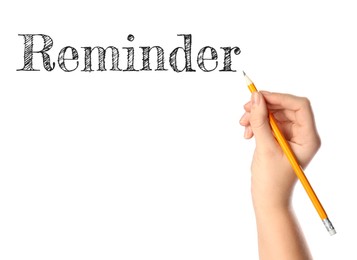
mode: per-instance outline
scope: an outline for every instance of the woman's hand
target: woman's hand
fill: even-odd
[[[255,136],[256,142],[256,147],[253,158],[252,165],[252,193],[254,206],[265,207],[285,207],[289,205],[290,200],[293,188],[297,178],[290,164],[279,145],[275,139],[269,124],[268,110],[272,113],[276,120],[280,129],[294,152],[301,166],[305,168],[319,149],[320,145],[320,139],[316,129],[313,113],[308,99],[287,94],[263,92],[254,92],[250,101],[244,106],[245,112],[240,121],[241,125],[245,127],[245,138],[249,139]]]
[[[244,107],[246,111],[240,122],[245,128],[245,138],[249,139],[254,136],[256,141],[256,147],[253,157],[251,169],[252,173],[252,195],[258,234],[259,255],[261,260],[276,260],[280,259],[299,260],[308,260],[312,258],[292,209],[290,201],[294,185],[297,178],[288,160],[273,135],[269,122],[269,112],[273,114],[281,131],[295,154],[301,166],[305,168],[317,152],[320,146],[320,139],[316,129],[313,113],[308,99],[286,94],[263,92],[254,92],[250,101]]]

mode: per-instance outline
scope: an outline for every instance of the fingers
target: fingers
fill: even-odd
[[[251,101],[247,102],[244,106],[244,108],[246,112],[250,112],[251,108]]]
[[[273,113],[275,117],[278,121],[282,121],[286,120],[291,121],[301,126],[303,125],[309,128],[314,128],[315,124],[314,117],[310,102],[306,97],[300,97],[289,94],[275,93],[271,93],[263,91],[262,93],[268,105],[268,109]]]
[[[247,126],[251,123],[249,121],[250,115],[250,113],[246,112],[245,112],[241,118],[240,121],[239,121],[242,126]]]
[[[241,125],[245,127],[244,136],[245,139],[249,139],[253,137],[253,133],[251,128],[250,125],[250,113],[246,112],[242,117],[239,122],[240,122]]]
[[[277,93],[273,93],[265,91],[261,91],[265,99],[269,109],[284,109],[298,111],[296,110],[307,109],[311,109],[310,103],[308,99],[304,97],[300,97],[289,94]]]
[[[272,113],[285,137],[291,142],[300,145],[319,146],[320,142],[314,119],[314,117],[310,102],[307,98],[295,96],[290,94],[272,93],[264,91],[253,93],[251,100],[244,105],[245,112],[240,121],[240,124],[245,127],[244,138],[249,139],[254,136],[256,140],[256,148],[262,152],[270,152],[277,144],[271,129],[268,117],[268,112]]]
[[[255,137],[256,141],[257,148],[261,147],[260,149],[267,147],[273,147],[275,144],[275,140],[270,127],[268,116],[268,111],[264,97],[262,93],[258,92],[254,92],[252,95],[251,101],[250,122],[250,126]]]
[[[247,139],[251,139],[253,136],[254,135],[252,130],[251,126],[247,126],[246,128],[245,126],[244,138]]]

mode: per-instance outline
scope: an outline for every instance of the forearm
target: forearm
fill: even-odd
[[[268,209],[256,208],[255,206],[255,211],[258,235],[258,243],[260,260],[310,260],[312,258],[292,209],[289,207],[277,207]]]
[[[288,160],[273,134],[269,119],[270,112],[274,116],[278,126],[297,158],[301,166],[306,167],[316,153],[321,142],[317,132],[311,107],[308,99],[286,94],[262,92],[253,92],[251,99],[244,107],[245,112],[240,122],[245,128],[245,138],[249,139],[255,137],[256,144],[251,169],[252,173],[251,190],[257,225],[260,260],[312,260],[310,253],[291,207],[291,197],[297,178]]]

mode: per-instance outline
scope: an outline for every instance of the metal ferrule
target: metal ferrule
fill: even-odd
[[[323,218],[323,222],[326,228],[330,235],[332,235],[336,234],[336,232],[331,222],[328,218],[324,219]]]

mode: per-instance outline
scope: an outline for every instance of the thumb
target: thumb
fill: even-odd
[[[268,111],[264,97],[260,92],[252,92],[251,102],[252,106],[251,109],[250,124],[256,140],[257,147],[266,147],[272,149],[276,144],[269,122]]]

